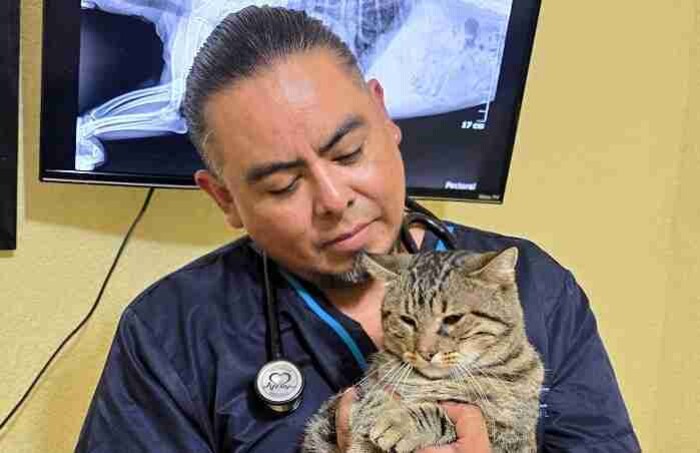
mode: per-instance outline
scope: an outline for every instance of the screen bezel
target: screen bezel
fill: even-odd
[[[17,245],[17,198],[18,124],[19,57],[19,32],[20,0],[8,0],[0,3],[0,86],[4,87],[0,93],[0,102],[2,118],[0,122],[0,250],[15,250]]]

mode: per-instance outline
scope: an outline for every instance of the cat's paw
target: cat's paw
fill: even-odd
[[[427,445],[425,435],[417,430],[413,419],[408,411],[400,409],[394,409],[388,411],[380,417],[371,429],[369,434],[369,438],[371,442],[385,452],[406,453],[410,453]]]

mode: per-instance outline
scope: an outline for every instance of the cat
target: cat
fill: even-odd
[[[456,440],[455,427],[437,402],[450,401],[474,404],[482,410],[493,453],[536,453],[536,429],[539,412],[539,397],[544,371],[541,359],[527,338],[515,277],[515,267],[518,255],[517,248],[511,247],[501,252],[473,253],[464,251],[430,252],[413,255],[364,255],[361,259],[369,275],[385,282],[386,291],[381,310],[384,341],[383,349],[373,355],[365,376],[356,387],[358,396],[352,404],[349,417],[350,445],[347,453],[412,452],[427,446],[448,444]],[[307,424],[301,451],[305,453],[336,453],[335,412],[340,395],[336,395],[323,405]]]

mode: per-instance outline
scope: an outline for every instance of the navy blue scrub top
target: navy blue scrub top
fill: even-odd
[[[203,257],[149,287],[124,311],[76,448],[76,453],[99,452],[277,453],[298,452],[305,422],[329,396],[355,383],[363,372],[360,361],[377,350],[361,325],[334,308],[312,285],[301,283],[318,306],[314,310],[284,278],[275,280],[284,356],[300,367],[306,381],[301,407],[287,416],[270,413],[256,397],[252,385],[257,372],[267,360],[266,326],[261,283],[262,267],[260,256],[250,247],[250,238],[243,238]],[[480,252],[518,246],[517,280],[529,338],[543,358],[546,372],[541,398],[541,415],[537,433],[540,452],[636,452],[641,451],[586,297],[572,275],[533,243],[452,224],[459,248]],[[421,248],[428,251],[436,248],[436,238],[428,232]],[[353,351],[342,335],[348,335],[359,351]]]

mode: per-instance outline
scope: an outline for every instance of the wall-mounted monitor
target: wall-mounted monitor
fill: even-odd
[[[409,193],[419,197],[476,200],[500,202],[503,198],[541,0],[289,0],[285,1],[193,0],[176,2],[165,0],[78,0],[71,2],[45,2],[44,9],[43,83],[40,174],[42,180],[110,184],[194,187],[192,173],[203,166],[187,136],[180,110],[186,76],[197,49],[224,15],[251,4],[266,4],[304,10],[328,25],[352,48],[367,78],[376,77],[383,83],[389,113],[403,129],[401,149],[405,161]]]
[[[18,134],[18,81],[19,59],[19,20],[20,0],[6,0],[0,3],[0,157],[0,250],[16,249],[17,199],[17,156]]]

